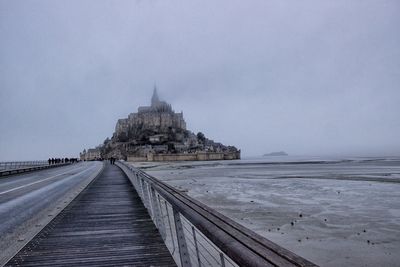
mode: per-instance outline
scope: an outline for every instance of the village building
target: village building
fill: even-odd
[[[100,147],[97,147],[97,148],[85,150],[84,151],[80,153],[80,160],[87,161],[99,160],[103,157],[101,157],[101,152]]]

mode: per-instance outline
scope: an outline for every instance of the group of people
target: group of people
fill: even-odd
[[[110,164],[114,165],[116,160],[116,158],[112,157],[109,158]]]
[[[73,163],[78,162],[78,159],[76,158],[49,158],[48,160],[48,164],[50,165],[66,163]]]

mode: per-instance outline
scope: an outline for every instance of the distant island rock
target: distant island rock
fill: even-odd
[[[262,155],[265,157],[270,156],[288,156],[288,155],[287,153],[283,151],[278,151],[280,152],[273,152]]]

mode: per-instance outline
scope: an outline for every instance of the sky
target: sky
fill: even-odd
[[[138,106],[149,104],[154,84],[157,84],[160,97],[170,103],[177,112],[183,111],[188,128],[194,132],[201,131],[210,139],[240,148],[243,156],[255,156],[274,151],[285,151],[291,155],[343,155],[366,156],[400,155],[400,1],[396,0],[286,0],[228,0],[211,1],[197,0],[125,0],[106,1],[102,0],[0,0],[0,161],[44,159],[51,157],[75,157],[85,148],[94,147],[113,134],[116,121],[137,110]]]

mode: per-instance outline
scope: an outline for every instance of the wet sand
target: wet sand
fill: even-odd
[[[135,163],[134,165],[169,184],[186,191],[188,194],[265,237],[290,250],[322,266],[400,266],[400,201],[400,159],[396,158],[329,160],[279,157],[234,161],[194,162],[155,163]]]

